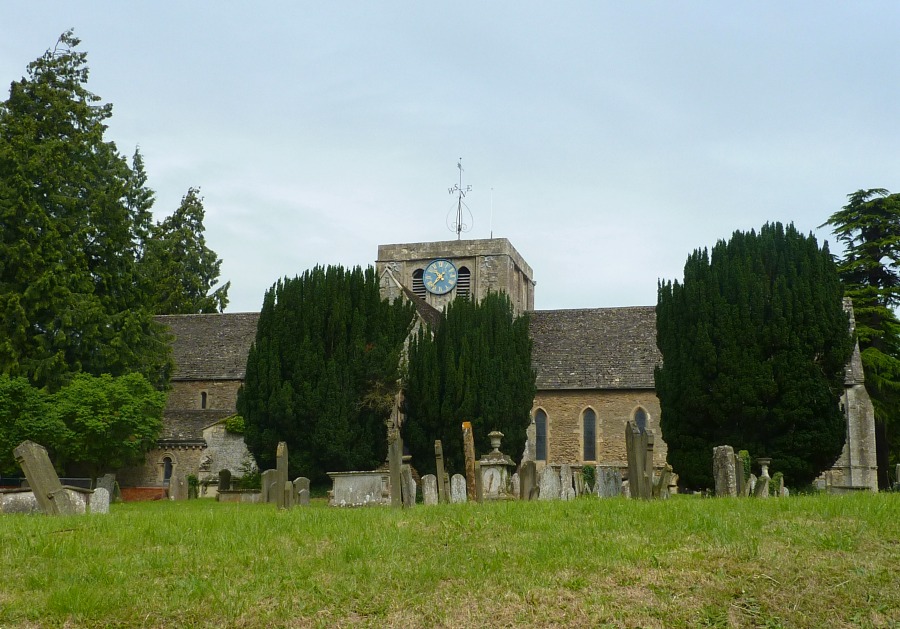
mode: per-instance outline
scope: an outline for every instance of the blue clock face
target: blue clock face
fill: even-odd
[[[447,293],[454,288],[457,282],[457,269],[451,261],[444,259],[436,259],[429,263],[425,269],[423,275],[423,282],[427,290],[432,293],[438,295],[442,295]]]

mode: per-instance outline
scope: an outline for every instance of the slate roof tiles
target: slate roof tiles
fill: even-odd
[[[173,380],[242,380],[245,374],[247,358],[251,344],[255,341],[259,313],[225,313],[221,314],[162,315],[155,318],[167,326],[174,336],[173,347],[173,357],[176,365]]]

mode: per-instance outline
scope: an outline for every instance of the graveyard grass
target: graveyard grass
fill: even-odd
[[[332,509],[319,500],[309,507],[278,512],[273,505],[220,504],[210,500],[117,504],[108,515],[56,517],[0,515],[0,562],[4,577],[0,593],[0,627],[366,627],[599,627],[900,627],[900,494],[843,496],[803,496],[770,500],[675,497],[667,501],[581,498],[573,501],[445,505],[398,510],[386,508]]]

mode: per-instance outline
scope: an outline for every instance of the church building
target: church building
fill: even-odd
[[[654,369],[662,360],[656,344],[655,306],[558,310],[534,310],[534,281],[532,268],[506,238],[379,245],[375,264],[384,298],[414,300],[423,319],[436,316],[456,296],[478,300],[491,291],[507,292],[517,314],[529,312],[537,390],[532,411],[533,424],[529,431],[529,451],[538,465],[593,464],[627,468],[625,428],[628,421],[655,432],[654,467],[664,467],[668,451],[659,431],[660,406],[654,388]],[[121,485],[182,490],[186,475],[213,479],[224,468],[239,476],[249,457],[241,437],[226,430],[226,419],[236,413],[236,394],[244,376],[247,354],[255,336],[258,313],[175,315],[158,318],[172,331],[176,369],[165,412],[163,436],[143,467],[123,471]],[[848,420],[847,442],[842,455],[829,474],[835,486],[877,490],[874,437],[874,414],[862,382],[862,371],[858,348],[848,366],[843,404]]]

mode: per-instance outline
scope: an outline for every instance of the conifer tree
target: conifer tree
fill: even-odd
[[[823,225],[830,225],[838,239],[845,247],[843,257],[837,263],[846,294],[853,300],[857,334],[865,376],[865,384],[875,409],[876,446],[879,486],[885,488],[890,486],[888,471],[892,464],[900,462],[900,325],[895,310],[900,304],[900,194],[891,194],[885,189],[858,190],[848,196],[849,202]]]
[[[297,277],[279,280],[265,295],[255,340],[248,357],[245,383],[238,394],[238,410],[246,422],[245,441],[261,467],[272,466],[278,441],[288,443],[291,475],[304,475],[316,482],[326,481],[325,472],[372,469],[384,462],[386,455],[386,425],[398,387],[400,354],[412,321],[413,311],[411,305],[381,299],[374,268],[316,267]]]
[[[791,485],[804,485],[837,460],[845,438],[845,419],[839,407],[846,363],[853,348],[846,314],[842,308],[842,288],[826,243],[820,250],[814,236],[803,236],[791,225],[767,224],[758,232],[735,232],[729,242],[719,241],[711,252],[697,250],[686,260],[683,282],[660,282],[657,309],[657,341],[664,363],[656,372],[656,388],[661,406],[661,431],[668,448],[668,457],[683,485],[695,488],[712,487],[712,447],[725,444],[750,452],[755,457],[771,457],[773,469],[782,471]]]
[[[477,453],[490,452],[488,433],[496,429],[504,434],[502,449],[516,460],[523,452],[535,391],[535,375],[531,361],[531,345],[527,315],[515,317],[509,297],[501,293],[491,293],[479,302],[457,298],[447,308],[444,319],[436,329],[422,328],[410,344],[405,392],[406,419],[402,429],[405,444],[409,449],[414,467],[422,474],[435,472],[434,441],[441,439],[446,466],[449,472],[462,472],[464,465],[461,425],[464,420],[472,423]]]

